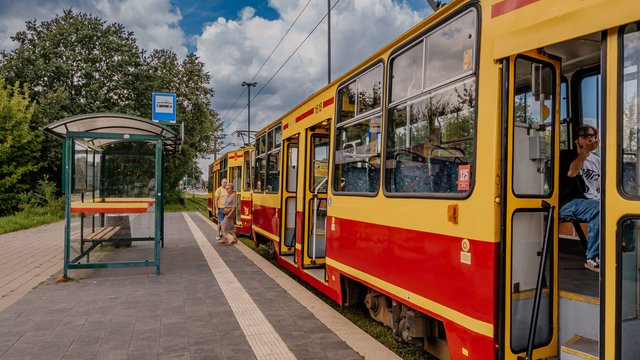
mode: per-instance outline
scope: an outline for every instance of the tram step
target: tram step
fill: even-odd
[[[600,303],[599,299],[588,296],[566,291],[560,291],[559,302],[559,322],[558,327],[559,343],[563,344],[569,341],[576,335],[595,340],[599,340]]]
[[[561,353],[560,360],[581,360],[585,359],[592,360],[599,360],[598,351],[599,346],[598,341],[580,336],[575,336],[561,346]]]

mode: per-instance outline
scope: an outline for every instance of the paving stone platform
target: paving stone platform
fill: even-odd
[[[153,268],[70,270],[73,281],[56,284],[55,279],[62,267],[62,226],[58,223],[29,231],[0,235],[0,247],[6,246],[16,253],[0,252],[0,281],[11,279],[12,286],[0,284],[0,306],[0,360],[17,359],[362,359],[392,359],[397,357],[244,245],[228,246],[215,245],[216,228],[207,220],[197,213],[166,213],[165,218],[165,247],[161,251],[161,275],[156,276]],[[122,248],[96,254],[109,261],[124,261],[146,255],[150,244],[135,244],[130,248]],[[27,265],[2,266],[5,262],[24,252],[24,247],[31,247],[34,252]]]

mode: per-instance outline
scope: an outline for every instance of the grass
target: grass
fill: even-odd
[[[4,217],[0,217],[0,234],[2,234],[47,224],[64,219],[64,211],[52,206],[50,207],[42,207],[32,208]]]
[[[182,194],[180,202],[167,203],[164,208],[166,212],[171,212],[194,211],[199,212],[208,217],[207,202],[207,195],[191,194]]]
[[[255,248],[252,240],[243,236],[239,236],[239,240],[274,265],[284,272],[297,282],[313,293],[319,298],[386,347],[392,351],[401,358],[411,360],[432,360],[436,358],[422,350],[408,345],[397,342],[393,339],[392,330],[371,318],[364,304],[349,306],[341,306],[328,297],[297,277],[292,273],[285,269],[279,266],[276,259],[270,255],[268,250],[262,246]]]

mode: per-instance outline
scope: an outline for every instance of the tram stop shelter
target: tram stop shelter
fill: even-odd
[[[68,278],[68,269],[155,267],[156,274],[160,274],[160,248],[163,244],[164,222],[163,199],[164,153],[178,151],[181,143],[181,137],[173,130],[159,123],[135,116],[113,113],[95,113],[68,117],[46,126],[43,130],[63,140],[62,155],[62,188],[65,204],[64,257],[64,277]],[[104,245],[131,247],[133,242],[144,242],[135,250],[119,250],[108,258],[125,261],[101,261],[105,256],[92,256],[99,260],[92,263],[90,255],[96,249],[106,249]]]

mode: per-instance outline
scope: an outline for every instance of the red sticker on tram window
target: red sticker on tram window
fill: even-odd
[[[459,165],[458,168],[458,175],[457,190],[460,191],[466,191],[470,189],[470,165]]]

